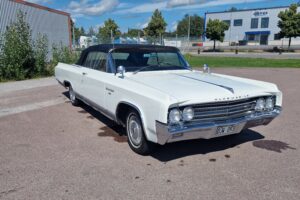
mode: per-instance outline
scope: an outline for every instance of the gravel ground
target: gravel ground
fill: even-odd
[[[227,69],[213,69],[217,72],[268,81],[276,83],[284,94],[283,113],[268,126],[259,127],[244,131],[236,137],[226,137],[209,140],[198,140],[175,143],[160,147],[156,152],[149,156],[141,156],[132,152],[126,142],[126,136],[120,136],[124,131],[100,114],[87,106],[73,107],[66,96],[65,89],[54,83],[53,79],[45,80],[26,81],[19,85],[0,84],[0,199],[28,199],[32,200],[53,199],[191,199],[216,199],[224,200],[241,199],[300,200],[300,142],[299,138],[300,122],[299,90],[300,86],[300,70],[294,69]],[[38,82],[49,82],[43,85]]]

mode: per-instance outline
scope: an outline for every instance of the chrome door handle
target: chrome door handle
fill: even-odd
[[[87,75],[87,73],[86,72],[82,72],[82,75]]]

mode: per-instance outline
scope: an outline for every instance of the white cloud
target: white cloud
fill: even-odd
[[[72,1],[70,2],[66,11],[71,13],[72,15],[81,16],[87,15],[88,16],[99,16],[104,14],[112,10],[118,6],[119,5],[119,1],[117,0],[102,0],[98,1],[95,3],[91,3],[90,0],[81,0],[79,1]]]
[[[194,4],[197,2],[194,0],[169,0],[167,4],[167,7],[175,7]]]
[[[199,1],[194,3],[194,5],[187,5],[182,7],[174,8],[175,9],[183,9],[181,10],[194,9],[205,8],[209,7],[220,6],[232,5],[241,4],[245,4],[245,0],[208,0],[204,1]],[[247,3],[264,2],[270,0],[247,0]]]
[[[166,8],[167,2],[158,2],[154,3],[147,3],[138,5],[131,8],[118,10],[119,11],[113,12],[116,14],[120,14],[137,13],[145,13],[152,12],[156,9],[162,10],[160,9],[165,8]]]
[[[150,21],[150,18],[149,20],[141,25],[141,29],[143,29],[147,27]]]
[[[176,21],[172,22],[171,27],[171,31],[176,31],[177,29],[178,23],[179,22]]]
[[[128,3],[119,3],[117,7],[117,9],[128,8],[132,6],[132,4]]]
[[[25,0],[28,2],[34,3],[38,4],[49,3],[52,1],[50,0]]]
[[[143,29],[147,27],[151,19],[151,18],[150,16],[147,20],[142,23],[137,23],[136,26],[138,29]]]
[[[99,28],[104,26],[104,23],[100,23],[102,24],[98,24],[93,27],[94,31],[97,32],[99,31]]]
[[[114,12],[114,14],[119,14],[140,13],[150,13],[154,11],[156,9],[158,9],[162,11],[167,10],[184,10],[197,9],[211,7],[218,6],[231,5],[240,4],[244,4],[246,0],[169,0],[167,1],[147,3],[142,4],[129,8],[125,9],[121,9],[117,11]],[[247,3],[264,2],[270,0],[247,0]]]

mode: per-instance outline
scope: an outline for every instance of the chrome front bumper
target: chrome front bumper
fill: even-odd
[[[229,135],[240,133],[244,129],[261,125],[265,125],[269,124],[272,120],[280,114],[281,108],[278,107],[271,112],[253,114],[255,115],[249,116],[242,119],[232,120],[228,122],[222,123],[217,123],[201,124],[185,126],[185,125],[175,128],[171,128],[166,124],[161,123],[157,121],[156,122],[157,143],[162,145],[173,142],[186,140],[197,139],[204,138],[202,139],[207,139],[219,137]],[[217,128],[226,126],[234,126],[234,132],[227,134],[217,134]]]

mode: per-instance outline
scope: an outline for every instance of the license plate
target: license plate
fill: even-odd
[[[235,126],[220,126],[222,127],[218,127],[217,130],[217,135],[230,134],[235,132]]]

